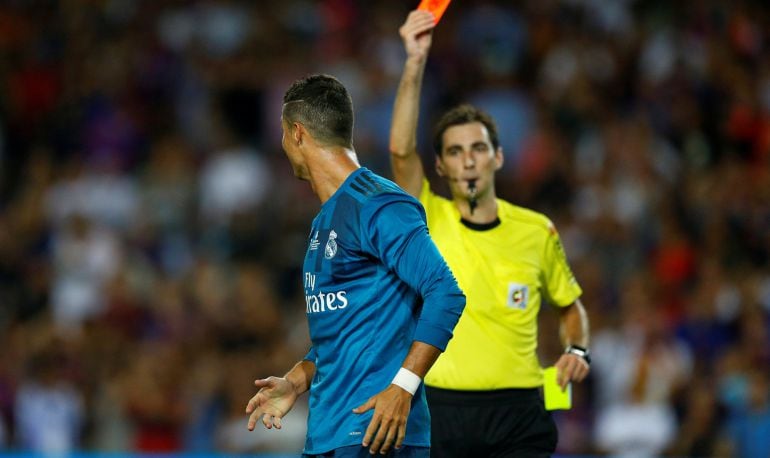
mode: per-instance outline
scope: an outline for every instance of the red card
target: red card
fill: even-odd
[[[447,8],[451,0],[422,0],[417,9],[421,10],[425,10],[430,12],[434,14],[435,19],[435,23],[437,24]]]

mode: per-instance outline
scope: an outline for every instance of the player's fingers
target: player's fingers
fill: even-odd
[[[257,397],[256,395],[250,399],[247,404],[246,409],[245,408],[246,413],[251,413],[257,406],[258,405],[257,401]]]
[[[395,422],[390,424],[388,428],[383,442],[380,449],[380,454],[387,454],[390,450],[390,449],[397,437],[398,433],[398,426]]]
[[[249,417],[248,425],[247,426],[249,431],[253,431],[255,427],[257,420],[261,414],[261,413],[260,409],[257,409],[253,411]]]
[[[375,413],[366,430],[362,442],[362,446],[367,447],[370,443],[374,434],[378,429],[380,422],[380,416],[375,411]]]
[[[264,379],[258,379],[254,381],[254,385],[259,388],[267,387],[271,385],[272,381],[268,378]]]
[[[273,424],[272,421],[272,415],[268,413],[264,413],[262,417],[262,422],[264,426],[268,429],[271,429]]]
[[[391,425],[391,421],[387,419],[383,418],[379,423],[379,427],[370,447],[370,453],[375,454],[379,452],[388,434]]]
[[[277,429],[281,429],[282,428],[282,424],[281,417],[279,416],[274,416],[273,423],[274,421],[274,425]]]
[[[367,402],[358,407],[354,409],[353,408],[353,412],[359,414],[367,411],[370,410],[375,407],[375,402],[374,398],[370,398]]]
[[[396,449],[400,449],[402,445],[405,438],[406,428],[406,423],[405,423],[398,425],[398,429],[396,441],[394,447]]]

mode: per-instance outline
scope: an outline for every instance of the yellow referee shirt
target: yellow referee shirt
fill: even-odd
[[[537,354],[537,316],[543,299],[557,306],[571,305],[583,293],[569,267],[557,232],[548,217],[497,199],[499,225],[489,230],[472,230],[461,223],[461,216],[454,203],[433,193],[424,179],[420,199],[425,208],[430,234],[455,276],[467,299],[466,307],[455,329],[446,351],[440,356],[425,378],[427,386],[456,390],[484,390],[537,387],[542,385],[542,374]]]

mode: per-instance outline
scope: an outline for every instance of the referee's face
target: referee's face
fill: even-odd
[[[487,129],[480,121],[452,126],[446,129],[443,134],[443,148],[436,160],[436,165],[439,175],[447,178],[451,192],[454,197],[470,197],[470,182],[475,184],[476,196],[480,197],[489,192],[494,192],[494,173],[502,167],[503,157],[501,148],[495,149],[491,143]]]

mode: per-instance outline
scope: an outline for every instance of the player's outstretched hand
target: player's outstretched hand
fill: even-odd
[[[246,407],[246,413],[250,413],[248,424],[248,428],[250,431],[254,430],[258,417],[261,418],[264,425],[267,429],[271,429],[274,425],[277,429],[281,429],[281,420],[292,408],[298,396],[292,383],[284,378],[274,377],[254,381],[254,383],[259,389],[258,393],[250,399]]]
[[[404,44],[408,57],[425,58],[430,48],[432,39],[431,31],[435,26],[434,17],[432,13],[422,10],[413,10],[408,16],[404,24],[400,27],[399,32]]]
[[[394,447],[399,450],[403,442],[406,432],[406,427],[413,395],[398,386],[390,384],[385,390],[370,398],[367,402],[353,410],[354,413],[360,414],[374,408],[374,415],[368,426],[361,445],[369,448],[371,454],[386,454]]]
[[[571,381],[581,382],[587,376],[590,370],[589,364],[581,357],[577,355],[569,353],[561,354],[561,356],[555,365],[557,372],[557,382],[563,391],[564,389],[565,391],[567,384]]]

